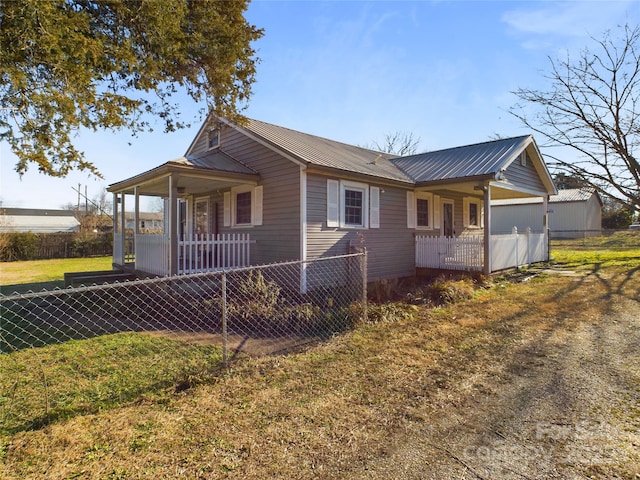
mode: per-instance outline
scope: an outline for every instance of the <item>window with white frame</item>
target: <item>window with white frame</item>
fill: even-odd
[[[407,224],[408,228],[425,229],[433,229],[435,222],[434,197],[432,193],[426,192],[407,192]]]
[[[263,200],[262,196],[263,186],[240,186],[232,188],[229,192],[224,192],[224,226],[239,227],[245,227],[262,225],[262,204]]]
[[[200,198],[195,200],[194,223],[194,234],[200,235],[204,235],[209,233],[209,198]]]
[[[471,197],[465,197],[463,200],[463,227],[482,228],[483,224],[483,220],[482,201],[479,199]]]
[[[379,228],[380,196],[380,188],[371,186],[364,183],[342,180],[335,180],[327,179],[327,227],[354,228]]]
[[[213,128],[209,130],[208,135],[208,148],[211,149],[218,147],[220,144],[220,130],[217,128]]]

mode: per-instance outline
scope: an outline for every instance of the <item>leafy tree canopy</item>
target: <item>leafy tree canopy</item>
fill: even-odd
[[[180,118],[180,107],[173,96],[181,90],[203,106],[201,113],[210,111],[236,122],[242,122],[242,112],[250,96],[258,59],[250,43],[262,37],[263,31],[248,23],[243,16],[249,0],[218,1],[213,0],[12,0],[1,2],[0,19],[0,139],[8,141],[19,160],[15,168],[21,175],[33,164],[44,174],[63,177],[73,169],[87,170],[99,176],[99,170],[74,147],[72,139],[81,127],[95,131],[99,129],[128,130],[134,134],[151,130],[151,119],[161,119],[167,132],[187,126]]]

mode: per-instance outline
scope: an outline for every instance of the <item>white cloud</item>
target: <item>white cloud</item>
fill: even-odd
[[[631,18],[630,10],[637,8],[638,4],[630,0],[622,1],[578,1],[546,2],[536,3],[530,8],[523,7],[505,12],[501,19],[517,32],[537,35],[584,38],[592,35],[599,36],[603,31],[616,27],[621,18]],[[537,45],[535,41],[529,41],[527,46]]]

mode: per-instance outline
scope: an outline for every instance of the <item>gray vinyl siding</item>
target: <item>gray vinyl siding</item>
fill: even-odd
[[[517,227],[519,232],[525,232],[528,227],[534,232],[538,233],[543,231],[543,204],[541,203],[517,205],[500,205],[492,206],[492,218],[491,224],[492,234],[504,234],[513,232],[513,227]]]
[[[440,197],[440,204],[434,207],[441,208],[442,200],[448,200],[453,201],[454,207],[454,236],[469,235],[480,235],[484,232],[482,228],[474,227],[465,227],[463,218],[464,214],[464,198],[471,198],[481,203],[481,211],[483,208],[483,197],[466,195],[459,192],[447,190],[439,190],[431,192]],[[415,234],[429,236],[438,236],[442,234],[441,227],[431,230],[425,230],[417,229]],[[441,215],[440,227],[443,225],[442,212]]]
[[[357,229],[327,228],[327,178],[340,179],[336,177],[327,177],[315,175],[307,175],[307,197],[308,201],[307,218],[307,250],[309,259],[325,256],[346,254],[350,252],[350,246],[364,244],[368,252],[368,281],[411,276],[415,274],[415,254],[413,230],[407,229],[406,212],[406,190],[390,187],[381,187],[380,200],[380,228]],[[369,186],[380,186],[369,182]]]
[[[220,150],[258,172],[260,176],[259,185],[263,185],[263,225],[248,227],[224,227],[223,219],[224,213],[223,192],[212,194],[212,203],[217,205],[218,219],[218,233],[248,233],[255,242],[251,247],[251,263],[255,265],[290,260],[300,260],[300,167],[296,164],[231,128],[224,128],[221,133]],[[205,129],[194,144],[193,153],[207,148],[207,132]]]
[[[516,186],[530,191],[541,192],[541,195],[546,195],[547,191],[529,155],[527,155],[526,165],[521,165],[520,159],[517,159],[510,164],[505,172],[507,181]]]

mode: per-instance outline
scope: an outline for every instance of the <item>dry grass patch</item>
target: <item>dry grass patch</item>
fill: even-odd
[[[495,395],[498,387],[486,384],[489,377],[499,385],[515,364],[525,368],[538,343],[549,342],[555,328],[569,329],[611,310],[612,292],[618,285],[598,281],[542,275],[517,286],[504,281],[462,303],[431,309],[423,306],[400,309],[393,315],[391,307],[378,314],[382,321],[366,325],[303,353],[247,360],[235,364],[214,381],[156,401],[143,402],[107,412],[79,417],[35,431],[2,437],[0,476],[7,478],[239,478],[246,479],[283,478],[355,478],[377,459],[389,459],[395,443],[408,442],[408,423],[417,422],[425,428],[446,418],[456,419],[461,406],[473,404],[478,394]],[[640,281],[638,273],[631,274],[627,289],[634,292]]]

